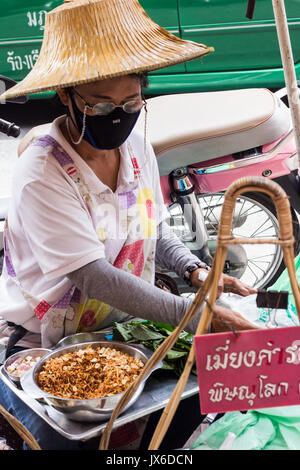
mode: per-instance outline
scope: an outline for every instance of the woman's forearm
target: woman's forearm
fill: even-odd
[[[167,222],[163,221],[159,226],[158,230],[159,234],[156,247],[156,261],[160,266],[164,267],[177,274],[182,279],[187,267],[193,263],[201,261],[197,256],[193,255],[190,251],[173,232]]]
[[[113,266],[104,259],[99,259],[69,274],[68,277],[71,281],[75,285],[90,298],[97,299],[133,316],[150,320],[162,322],[177,326],[192,302],[191,300],[184,297],[177,296],[170,293],[166,292],[131,274],[121,270]],[[189,332],[194,333],[200,318],[200,313],[198,313],[185,329]]]

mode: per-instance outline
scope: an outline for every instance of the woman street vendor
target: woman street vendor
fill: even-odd
[[[33,140],[22,154],[16,165],[12,189],[12,198],[5,231],[5,261],[0,282],[0,338],[6,344],[17,326],[22,326],[24,335],[17,343],[17,347],[53,347],[62,337],[78,332],[100,330],[118,322],[137,317],[177,325],[191,303],[188,299],[157,288],[154,284],[156,262],[176,273],[197,288],[201,286],[203,275],[209,268],[190,252],[170,230],[166,221],[167,215],[160,188],[159,174],[154,152],[146,137],[135,130],[135,124],[145,103],[141,90],[147,85],[147,72],[208,54],[212,48],[179,39],[152,22],[136,0],[77,0],[63,5],[51,11],[47,16],[43,43],[38,61],[24,80],[6,92],[1,98],[9,98],[55,89],[67,113],[54,120],[45,135]],[[45,425],[23,405],[14,406],[15,399],[1,382],[0,402],[25,424],[45,449]],[[212,328],[219,332],[223,327],[223,321],[237,329],[252,329],[253,325],[225,308],[216,307],[219,318],[215,318]],[[220,292],[225,289],[245,296],[256,292],[234,278],[224,275],[220,282]],[[195,332],[201,312],[187,326],[187,331]],[[52,448],[65,448],[64,439],[57,435]]]

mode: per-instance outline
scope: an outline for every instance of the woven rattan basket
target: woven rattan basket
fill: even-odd
[[[212,310],[216,300],[219,280],[224,268],[228,246],[234,244],[278,244],[282,247],[285,264],[288,270],[297,311],[300,319],[300,294],[296,276],[294,261],[294,242],[290,206],[288,198],[283,189],[275,182],[259,177],[245,177],[237,180],[226,190],[219,228],[217,247],[212,268],[203,286],[199,289],[191,306],[187,311],[177,328],[158,348],[146,365],[142,373],[134,383],[126,391],[121,398],[111,417],[101,437],[99,449],[104,450],[108,448],[110,436],[114,422],[144,377],[158,362],[162,360],[175,343],[180,333],[199,311],[208,296],[208,301],[201,316],[197,329],[197,335],[206,333],[211,322]],[[233,216],[237,198],[243,193],[254,191],[262,192],[271,197],[276,208],[279,225],[279,238],[261,239],[234,238],[231,234]],[[160,419],[149,446],[149,450],[157,450],[161,443],[170,425],[179,403],[195,359],[194,348],[192,345],[184,370]]]
[[[145,376],[153,369],[156,364],[162,360],[173,346],[182,330],[199,311],[207,298],[208,301],[202,313],[196,332],[197,335],[206,333],[211,321],[213,307],[217,297],[218,283],[224,268],[228,246],[234,244],[278,244],[282,247],[285,264],[288,270],[297,311],[300,319],[300,294],[296,276],[294,261],[294,243],[290,205],[286,194],[278,184],[270,180],[258,177],[240,178],[229,187],[225,194],[218,235],[217,248],[212,268],[203,286],[199,289],[191,306],[187,311],[176,329],[160,346],[150,358],[137,380],[128,388],[119,401],[100,439],[99,450],[107,450],[113,426],[115,421],[126,405]],[[279,225],[279,238],[259,239],[235,238],[231,235],[232,221],[237,198],[243,193],[252,191],[262,192],[271,197],[276,208]],[[192,346],[183,372],[166,407],[163,412],[149,446],[149,451],[158,449],[171,423],[179,403],[195,359],[194,350]],[[33,450],[40,449],[38,444],[22,424],[0,407],[0,412],[8,421]]]

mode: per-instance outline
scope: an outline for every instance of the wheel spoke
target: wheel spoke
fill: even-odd
[[[246,202],[246,200],[243,200],[239,211],[238,218],[240,217],[244,206]]]
[[[252,273],[255,279],[255,281],[254,286],[256,283],[257,281],[258,283],[258,278],[256,274],[251,267],[252,266],[248,264],[248,268]]]
[[[267,230],[272,228],[274,226],[272,225],[268,226],[267,228],[261,231],[258,231],[268,223],[270,223],[270,220],[266,219],[258,228],[257,226],[257,229],[253,231],[251,235],[250,234],[249,238],[254,238],[257,234],[265,232]]]
[[[249,258],[248,256],[248,261],[258,260],[264,258],[269,257],[274,255],[270,254],[266,254],[268,255],[263,255],[253,258]],[[266,261],[256,261],[259,262],[268,262]]]

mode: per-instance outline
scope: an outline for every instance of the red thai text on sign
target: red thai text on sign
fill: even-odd
[[[282,328],[243,331],[236,334],[226,333],[199,335],[194,338],[200,399],[201,413],[211,413],[253,409],[300,404],[300,327]]]

